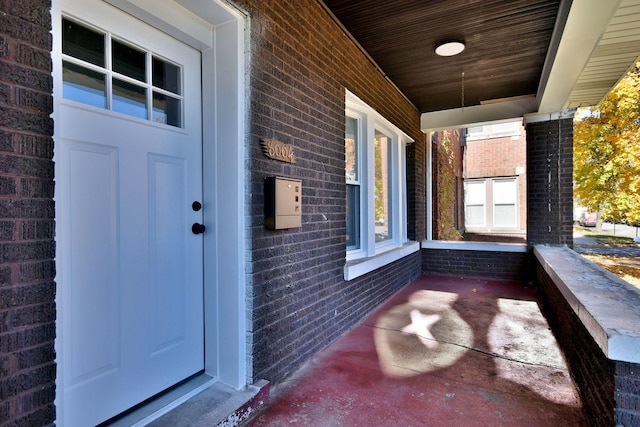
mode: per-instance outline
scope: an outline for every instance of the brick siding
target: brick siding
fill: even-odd
[[[343,281],[346,247],[345,128],[345,87],[410,136],[416,142],[407,149],[409,217],[409,232],[412,238],[424,238],[424,217],[417,209],[424,206],[424,135],[420,129],[420,114],[377,69],[333,20],[317,0],[308,0],[268,2],[257,0],[236,1],[239,6],[249,12],[251,21],[250,108],[250,138],[248,152],[250,196],[248,218],[249,234],[247,238],[249,274],[247,281],[249,324],[249,378],[277,382],[315,353],[353,325],[394,290],[420,274],[420,262],[413,256],[350,282]],[[267,176],[282,176],[303,180],[302,228],[273,231],[264,229],[263,182]],[[297,160],[294,165],[265,158],[259,143],[260,138],[271,138],[294,146]]]
[[[407,175],[406,179],[407,183],[407,235],[408,239],[415,241],[420,241],[426,238],[426,211],[427,207],[426,198],[426,142],[424,143],[415,143],[408,146],[406,151],[407,163]]]
[[[51,42],[50,1],[30,0],[18,1],[0,0],[0,425],[51,425],[55,417],[55,364],[54,341],[55,337],[54,230],[52,121],[49,117],[52,111]]]
[[[573,118],[568,118],[541,122],[526,123],[527,141],[527,231],[528,243],[531,247],[537,244],[552,244],[573,246]]]
[[[417,276],[424,267],[420,251],[351,282],[343,281],[346,235],[346,199],[344,169],[344,88],[351,91],[416,141],[407,150],[408,231],[411,238],[419,241],[425,237],[425,191],[426,149],[418,112],[365,56],[316,0],[266,2],[261,0],[235,0],[250,16],[248,90],[249,129],[246,164],[248,176],[246,192],[247,254],[248,382],[264,378],[277,383],[312,355],[355,324],[385,298]],[[0,0],[0,425],[50,425],[54,422],[55,370],[55,297],[53,173],[51,47],[50,0]],[[571,195],[563,189],[570,189],[571,135],[570,120],[531,125],[527,170],[541,168],[528,188],[530,210],[535,208],[534,240],[567,242],[571,235]],[[263,178],[278,175],[303,180],[303,226],[297,229],[270,231],[264,228]],[[434,257],[443,260],[445,256],[458,258],[461,269],[474,264],[476,273],[501,264],[518,271],[522,254],[508,254],[498,263],[495,253],[455,252]],[[561,176],[555,180],[563,190],[553,195],[560,210],[546,215],[541,209],[547,206],[547,190],[548,152],[554,146],[551,127],[556,128],[555,141],[560,140]],[[265,158],[260,148],[259,139],[270,138],[294,145],[298,163],[288,164]],[[553,240],[547,236],[547,224],[554,226]],[[568,195],[568,229],[564,218]]]
[[[424,273],[441,274],[469,277],[483,277],[496,279],[513,280],[524,283],[530,279],[529,274],[530,270],[529,266],[530,258],[527,253],[466,250],[434,249],[422,249],[422,269]]]
[[[608,359],[594,340],[541,265],[536,261],[537,276],[541,297],[543,311],[567,360],[573,378],[578,388],[589,424],[593,426],[609,426],[618,425],[628,427],[640,427],[640,364],[626,363]]]

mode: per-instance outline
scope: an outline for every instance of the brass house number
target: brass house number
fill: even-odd
[[[296,159],[293,146],[282,142],[270,139],[262,139],[261,142],[262,148],[265,155],[270,158],[290,163],[295,163]]]

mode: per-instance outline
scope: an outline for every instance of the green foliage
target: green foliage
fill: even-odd
[[[626,221],[630,223],[640,223],[640,97],[640,63],[637,63],[600,104],[587,110],[585,117],[576,120],[574,127],[574,169],[575,195],[581,205],[594,212],[600,211],[603,217],[611,221]]]
[[[439,164],[439,172],[437,178],[437,186],[439,193],[439,208],[437,214],[437,223],[439,227],[438,233],[438,238],[442,240],[458,240],[462,237],[455,227],[454,208],[456,201],[455,187],[456,185],[455,162],[455,154],[453,150],[453,144],[450,131],[446,130],[442,132],[442,141],[437,153],[437,160]]]

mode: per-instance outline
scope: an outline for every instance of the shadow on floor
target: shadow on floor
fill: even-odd
[[[579,426],[586,425],[577,393],[561,354],[536,301],[535,289],[511,282],[456,278],[447,276],[421,276],[393,296],[357,326],[316,355],[288,379],[272,390],[272,398],[266,409],[250,421],[250,426],[418,426]]]

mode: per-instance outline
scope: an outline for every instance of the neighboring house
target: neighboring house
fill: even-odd
[[[528,279],[538,274],[530,269],[534,244],[572,245],[571,190],[572,112],[561,108],[539,115],[536,108],[516,111],[527,115],[527,245],[505,252],[430,247],[431,232],[430,127],[425,118],[318,1],[208,0],[147,1],[129,0],[0,0],[0,425],[94,426],[189,378],[196,378],[200,385],[219,381],[239,391],[263,379],[279,384],[300,365],[351,327],[390,295],[425,271]],[[266,188],[267,178],[284,177],[287,197],[288,228],[267,225],[266,206],[279,206]],[[476,122],[459,119],[452,127]]]
[[[433,240],[445,240],[526,242],[526,200],[526,134],[522,120],[488,124],[469,128],[446,130],[432,133],[432,172],[435,191],[432,199],[434,215]]]
[[[505,237],[509,236],[526,241],[526,196],[526,133],[522,120],[468,127],[465,141],[464,158],[464,175],[465,231],[469,233]]]

